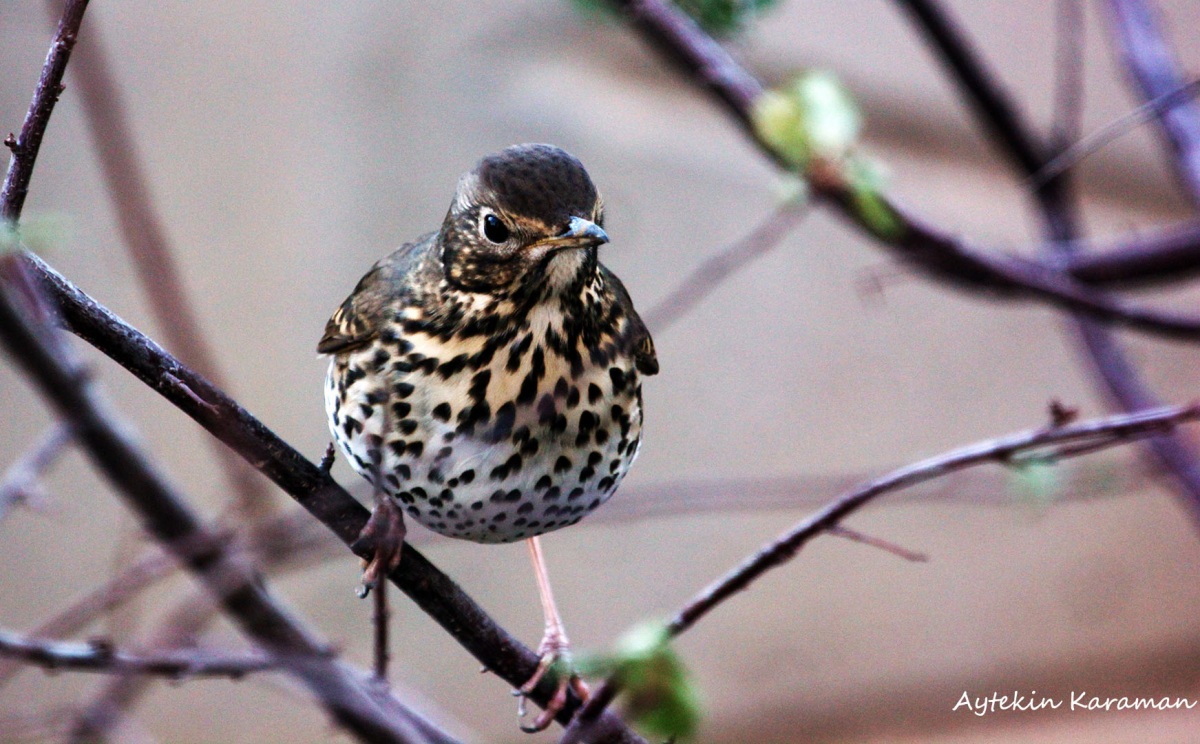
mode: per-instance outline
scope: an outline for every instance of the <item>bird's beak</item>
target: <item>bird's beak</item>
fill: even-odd
[[[578,217],[571,217],[566,230],[559,235],[541,242],[541,244],[562,248],[569,248],[573,247],[582,248],[593,247],[609,242],[606,232],[598,225],[591,221]]]

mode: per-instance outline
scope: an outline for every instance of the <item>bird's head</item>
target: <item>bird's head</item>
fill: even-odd
[[[558,147],[544,144],[524,144],[512,146],[485,158],[459,181],[455,197],[438,236],[447,280],[464,291],[508,295],[523,287],[549,284],[553,288],[569,287],[584,272],[596,272],[596,248],[609,240],[602,227],[602,202],[581,161]]]

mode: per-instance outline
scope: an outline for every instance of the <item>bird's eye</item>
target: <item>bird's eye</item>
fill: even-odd
[[[496,215],[488,213],[483,220],[483,232],[485,237],[491,242],[497,244],[503,243],[509,239],[510,235],[509,228]]]

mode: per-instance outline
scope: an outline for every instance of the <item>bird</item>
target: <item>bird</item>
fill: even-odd
[[[603,200],[581,161],[561,148],[546,144],[517,144],[485,157],[460,179],[440,229],[402,246],[373,265],[329,320],[316,349],[331,358],[323,391],[330,432],[351,467],[373,484],[377,501],[361,538],[375,549],[362,578],[367,588],[398,564],[406,515],[441,535],[482,543],[528,542],[546,623],[536,673],[516,693],[526,697],[551,668],[570,667],[569,642],[551,590],[539,536],[577,523],[612,496],[641,450],[643,415],[642,379],[659,371],[653,340],[620,279],[598,260],[598,248],[606,243]],[[544,730],[566,703],[568,686],[585,699],[588,688],[571,671],[559,675],[553,700],[528,730]]]

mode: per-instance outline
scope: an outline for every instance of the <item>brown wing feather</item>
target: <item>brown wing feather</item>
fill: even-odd
[[[416,267],[421,256],[433,243],[434,235],[430,234],[418,242],[406,244],[377,263],[359,282],[354,290],[334,313],[327,323],[323,335],[316,346],[319,354],[336,354],[357,349],[370,343],[378,334],[387,309],[407,293],[409,275]]]
[[[626,289],[618,277],[601,264],[600,269],[606,282],[614,289],[619,304],[625,311],[630,323],[628,334],[632,348],[636,368],[643,374],[649,376],[657,374],[659,369],[654,343],[648,329],[638,314]]]

